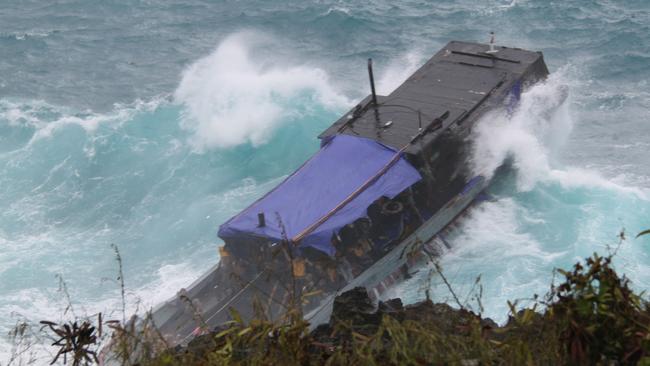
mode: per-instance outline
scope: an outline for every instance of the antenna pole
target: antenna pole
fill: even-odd
[[[486,53],[490,54],[498,52],[497,51],[495,48],[495,35],[493,31],[491,31],[490,34],[489,50]]]
[[[372,63],[372,59],[370,57],[368,60],[368,71],[370,84],[372,95],[372,101],[375,106],[377,105],[377,101],[375,87],[373,71]]]

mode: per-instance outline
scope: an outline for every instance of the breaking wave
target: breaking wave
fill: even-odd
[[[174,95],[176,100],[186,107],[182,122],[183,127],[191,132],[190,143],[198,151],[219,147],[231,147],[246,143],[256,146],[268,141],[272,132],[284,121],[304,111],[294,109],[297,98],[306,98],[306,108],[310,103],[336,109],[349,105],[349,101],[335,90],[329,82],[327,74],[321,69],[304,66],[286,66],[270,65],[264,60],[256,59],[251,56],[251,49],[268,42],[270,37],[248,32],[232,34],[222,41],[213,53],[189,66],[184,72],[181,82]]]
[[[549,290],[555,268],[566,268],[595,252],[605,254],[620,246],[614,261],[621,272],[625,273],[639,290],[646,290],[650,279],[650,251],[638,240],[633,240],[634,235],[648,226],[646,218],[650,216],[650,204],[645,190],[613,181],[594,170],[563,164],[559,158],[573,128],[572,105],[566,85],[572,83],[560,72],[522,94],[518,107],[512,111],[500,110],[489,114],[478,123],[471,137],[473,148],[471,165],[474,172],[493,179],[487,191],[491,199],[471,209],[466,217],[460,220],[448,239],[451,249],[438,260],[458,297],[476,310],[501,322],[506,321],[509,308],[507,301],[519,301],[519,306],[529,304],[534,294],[543,295]],[[425,288],[430,288],[433,300],[456,304],[445,283],[425,267],[408,282],[397,288],[393,294],[412,302],[422,300]],[[480,291],[482,309],[475,298]],[[621,231],[627,239],[620,240]]]
[[[60,320],[66,307],[64,295],[58,289],[57,274],[65,280],[78,313],[89,314],[101,311],[108,315],[121,307],[118,286],[114,281],[117,265],[109,244],[118,244],[122,255],[127,289],[127,312],[154,306],[189,284],[218,261],[216,232],[219,225],[274,186],[318,148],[316,135],[334,119],[345,100],[328,84],[325,72],[304,66],[280,66],[254,65],[249,52],[252,45],[245,36],[237,35],[224,41],[213,55],[188,68],[174,96],[166,95],[115,107],[105,113],[53,105],[39,100],[0,100],[0,203],[4,209],[0,215],[0,330],[4,335],[19,320]],[[11,346],[0,341],[0,359],[6,359]],[[260,92],[250,92],[255,85]]]
[[[599,187],[636,193],[641,197],[645,197],[644,193],[638,189],[617,184],[603,177],[595,171],[577,167],[563,166],[558,160],[558,155],[566,143],[573,128],[573,121],[570,110],[571,101],[565,74],[560,71],[550,76],[549,79],[534,86],[522,93],[521,100],[513,111],[498,110],[488,114],[477,124],[472,136],[473,150],[471,161],[472,169],[475,173],[491,178],[499,167],[508,160],[516,172],[518,191],[529,191],[540,183],[557,182],[566,188],[575,187]]]
[[[376,66],[380,75],[377,81],[377,93],[381,95],[388,95],[401,84],[422,65],[425,60],[422,52],[413,50],[402,55],[390,61],[385,67],[381,65]]]
[[[195,5],[158,6],[148,2],[137,12],[141,17],[104,17],[89,4],[86,13],[98,15],[58,32],[62,13],[79,13],[77,2],[42,8],[31,26],[11,8],[7,8],[8,29],[0,33],[0,42],[8,51],[4,69],[21,71],[0,83],[0,205],[0,332],[5,333],[18,317],[56,320],[65,308],[54,274],[64,275],[77,307],[90,313],[119,308],[119,292],[113,280],[116,268],[109,243],[119,244],[124,260],[130,309],[145,307],[170,296],[216,262],[217,226],[274,186],[319,147],[315,136],[352,104],[340,90],[356,98],[368,90],[364,69],[365,56],[375,54],[378,92],[389,93],[427,57],[450,39],[484,39],[491,27],[499,28],[499,43],[544,50],[551,69],[570,59],[584,64],[583,78],[587,84],[558,107],[566,77],[559,75],[525,93],[517,110],[495,114],[476,131],[475,169],[495,178],[489,192],[493,198],[472,210],[451,239],[452,250],[441,258],[441,266],[464,300],[480,274],[485,314],[504,321],[508,301],[547,291],[553,267],[566,267],[594,251],[605,252],[623,228],[629,237],[649,226],[650,208],[637,187],[648,187],[647,154],[647,60],[629,45],[646,46],[643,5],[557,3],[555,7],[541,7],[531,2],[504,0],[478,5],[472,2],[430,4],[426,9],[414,2],[373,2],[353,6],[306,3],[285,11],[286,4],[233,2],[219,3],[212,12]],[[618,252],[617,263],[639,288],[650,282],[650,251],[645,240],[627,240]],[[214,46],[214,40],[244,26],[275,34],[305,32],[278,42],[264,33],[240,32],[224,38],[212,53],[188,66],[179,78],[177,67],[189,57]],[[412,301],[423,297],[426,269],[396,291]],[[106,113],[48,104],[37,99],[42,97],[59,104],[109,106],[115,101],[162,94],[112,108]],[[582,123],[586,124],[570,164],[564,162],[563,144]],[[434,280],[434,299],[450,300],[445,286]],[[323,58],[313,63],[303,57],[280,59],[274,52]],[[512,162],[504,174],[493,174],[505,159]],[[0,360],[10,346],[0,342]],[[406,52],[416,44],[427,50]]]

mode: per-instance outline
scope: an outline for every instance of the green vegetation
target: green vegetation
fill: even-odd
[[[619,277],[611,266],[611,257],[602,257],[595,254],[583,264],[577,263],[571,271],[559,271],[564,277],[564,281],[551,289],[545,300],[540,300],[538,305],[545,309],[540,314],[535,307],[515,312],[506,326],[500,327],[467,310],[453,310],[447,306],[425,302],[392,312],[366,313],[362,311],[334,321],[326,328],[325,337],[318,330],[310,334],[305,323],[299,320],[280,325],[257,319],[247,324],[237,319],[222,331],[205,337],[185,349],[169,352],[151,360],[151,365],[178,365],[183,364],[206,365],[265,365],[269,364],[302,365],[310,364],[345,365],[569,365],[650,364],[650,311],[647,303],[631,290],[627,279]]]
[[[445,304],[433,304],[430,300],[404,307],[398,299],[383,303],[375,310],[363,289],[356,289],[337,298],[331,322],[312,331],[297,310],[289,310],[283,320],[275,322],[267,321],[263,315],[249,322],[243,321],[236,311],[232,310],[232,321],[212,332],[198,337],[184,347],[169,348],[159,333],[144,320],[144,326],[135,327],[132,322],[102,320],[101,316],[91,319],[79,319],[63,324],[44,322],[41,331],[55,335],[53,362],[64,362],[76,366],[92,364],[105,356],[98,351],[108,343],[113,347],[116,364],[146,366],[185,365],[465,365],[650,365],[650,305],[641,295],[633,292],[627,279],[618,275],[611,266],[615,252],[607,256],[593,255],[569,270],[557,270],[562,282],[553,286],[545,297],[537,299],[532,307],[518,311],[512,303],[510,319],[506,325],[499,326],[467,309],[454,309]],[[104,324],[114,330],[110,339],[101,336]],[[638,235],[650,234],[647,230]]]

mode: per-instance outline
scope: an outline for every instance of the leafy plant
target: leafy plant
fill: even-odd
[[[40,323],[47,327],[57,336],[51,346],[58,347],[58,351],[50,364],[56,363],[59,357],[63,356],[63,363],[66,364],[69,356],[73,366],[88,365],[93,362],[98,363],[99,362],[95,348],[97,344],[98,337],[101,337],[102,327],[97,328],[88,321],[84,321],[80,324],[76,321],[60,324],[48,321],[41,321]],[[101,313],[99,316],[98,324],[101,324]]]
[[[462,303],[438,265],[435,269],[452,293],[460,310],[445,304],[434,304],[427,298],[415,311],[400,306],[372,313],[362,309],[352,310],[350,319],[334,320],[324,333],[310,332],[309,324],[303,320],[300,305],[310,294],[297,290],[295,275],[289,266],[283,304],[285,314],[275,319],[267,317],[264,311],[256,311],[256,318],[246,321],[232,308],[231,321],[209,332],[204,321],[194,320],[204,325],[207,334],[200,335],[183,347],[170,348],[149,317],[139,320],[103,321],[100,314],[95,324],[91,319],[76,320],[65,323],[41,322],[55,337],[53,346],[59,348],[51,363],[62,360],[76,366],[98,363],[97,349],[101,346],[103,324],[112,329],[110,342],[113,359],[122,365],[159,366],[184,365],[195,366],[229,365],[411,365],[445,364],[454,365],[650,365],[650,311],[647,302],[632,290],[628,279],[617,274],[612,265],[615,250],[605,257],[595,254],[567,271],[556,270],[563,278],[559,285],[553,285],[543,301],[534,296],[535,306],[517,311],[516,303],[509,303],[512,317],[506,325],[500,327],[490,320],[482,317],[480,276],[476,281],[472,290],[477,289],[478,315]],[[120,264],[119,282],[122,295],[122,313],[125,318],[124,283]],[[121,264],[119,252],[115,246],[117,262]],[[293,263],[293,257],[287,252],[288,263]],[[639,233],[637,237],[650,234],[649,230]]]
[[[638,234],[637,234],[636,238],[638,238],[638,237],[650,234],[650,229],[648,229],[643,231]]]
[[[572,271],[557,270],[566,278],[564,282],[552,290],[552,302],[547,311],[547,319],[558,324],[560,335],[572,364],[596,364],[606,360],[614,360],[626,364],[635,364],[650,352],[650,316],[647,305],[630,287],[629,280],[625,277],[619,277],[612,267],[612,256],[604,257],[595,254],[586,260],[586,267],[579,263],[575,264]]]

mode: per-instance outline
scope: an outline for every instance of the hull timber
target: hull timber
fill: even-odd
[[[385,291],[404,280],[404,269],[411,271],[427,263],[431,258],[439,255],[447,244],[444,237],[448,227],[459,221],[463,213],[473,204],[480,201],[478,197],[488,185],[487,180],[479,175],[470,181],[459,194],[452,199],[440,210],[392,250],[358,276],[341,288],[329,294],[308,312],[304,316],[312,329],[329,321],[335,296],[356,287],[365,287],[370,295],[377,301]],[[215,265],[186,289],[187,298],[209,305],[200,313],[208,327],[216,327],[229,320],[226,311],[228,307],[236,308],[245,301],[250,301],[250,297],[240,296],[245,293],[246,287],[232,297],[219,292],[219,266]],[[186,312],[179,312],[179,299],[175,297],[164,303],[157,306],[151,313],[151,319],[169,346],[181,345],[186,346],[197,334],[196,319],[186,317]],[[122,364],[109,347],[101,351],[100,364],[106,366],[117,366]],[[133,363],[137,360],[137,347],[133,354]],[[251,285],[260,280],[259,277],[252,280]]]
[[[439,236],[446,227],[450,225],[474,202],[476,198],[487,186],[487,180],[479,175],[468,183],[466,189],[451,200],[439,211],[412,234],[386,255],[341,289],[330,295],[313,310],[304,316],[310,323],[310,327],[314,328],[320,324],[329,322],[335,297],[342,293],[357,287],[363,287],[367,289],[371,298],[378,299],[382,293],[403,279],[403,269],[412,270],[431,257],[437,256],[445,249],[440,247],[446,245],[443,238]]]
[[[305,319],[309,321],[312,328],[329,321],[334,298],[340,294],[356,287],[365,287],[371,296],[378,300],[382,293],[399,283],[403,278],[402,270],[406,266],[412,270],[423,264],[432,256],[437,256],[445,250],[441,246],[446,245],[443,234],[445,228],[455,223],[461,214],[475,202],[477,197],[487,187],[488,181],[481,176],[477,176],[468,183],[463,191],[446,203],[444,207],[423,224],[413,233],[375,263],[343,287],[327,295],[324,300],[312,305],[310,311],[305,314]],[[203,320],[210,328],[218,326],[229,320],[228,307],[237,308],[250,305],[251,298],[243,295],[252,286],[262,282],[263,278],[254,278],[247,288],[230,296],[218,296],[220,284],[215,280],[219,277],[217,264],[187,288],[187,297],[207,306],[202,312]],[[195,319],[179,315],[179,300],[175,298],[153,309],[152,320],[171,345],[185,345],[197,334],[197,324]]]
[[[370,139],[403,153],[405,159],[422,175],[422,180],[407,189],[403,203],[417,212],[418,224],[408,230],[368,265],[353,275],[347,274],[344,281],[304,307],[305,318],[314,326],[329,320],[333,300],[337,294],[355,287],[364,286],[376,298],[402,278],[404,269],[424,263],[429,256],[439,254],[444,243],[444,230],[473,203],[488,183],[482,176],[473,176],[468,167],[469,149],[467,139],[476,123],[493,109],[514,107],[523,89],[549,75],[541,53],[497,46],[497,53],[486,53],[489,45],[463,42],[450,42],[388,96],[367,97],[319,136],[324,143],[333,137],[344,134]],[[170,345],[185,344],[206,328],[212,329],[230,320],[228,308],[236,308],[246,319],[254,313],[252,302],[262,296],[273,297],[279,284],[287,283],[287,277],[270,280],[269,267],[258,266],[256,270],[241,274],[238,282],[224,275],[225,269],[218,264],[177,296],[154,309],[150,317]],[[226,239],[226,247],[273,247],[276,243],[257,236],[249,236],[235,242]],[[267,309],[271,317],[282,312],[282,307],[270,302]],[[259,256],[268,262],[274,261],[265,251]],[[197,316],[204,325],[197,327]]]

